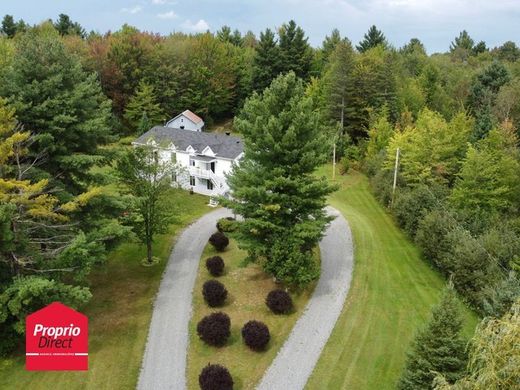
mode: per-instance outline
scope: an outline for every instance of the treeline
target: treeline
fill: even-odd
[[[372,120],[368,140],[354,147],[352,155],[363,155],[359,162],[372,179],[373,188],[381,202],[390,208],[398,223],[421,248],[426,259],[447,277],[452,279],[454,286],[470,305],[484,315],[501,316],[520,295],[520,164],[517,129],[514,124],[518,122],[518,112],[503,105],[518,105],[518,100],[507,101],[505,97],[519,82],[513,75],[514,67],[510,70],[502,63],[492,62],[479,71],[471,80],[465,102],[460,111],[449,115],[439,113],[425,104],[417,113],[403,111],[399,120],[393,123],[389,111],[385,106]],[[394,193],[393,184],[397,153],[399,157],[397,169],[397,184]]]

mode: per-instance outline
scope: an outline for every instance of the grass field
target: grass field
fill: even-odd
[[[206,247],[201,260],[194,292],[193,313],[189,326],[190,336],[190,345],[188,355],[188,389],[199,389],[198,376],[202,368],[209,363],[217,363],[226,366],[232,375],[235,385],[234,390],[253,389],[255,384],[259,381],[288,335],[305,306],[315,285],[310,286],[299,293],[291,292],[296,311],[288,315],[279,316],[272,314],[265,304],[265,296],[276,286],[272,278],[263,273],[258,265],[252,264],[245,267],[241,266],[245,253],[237,248],[235,241],[232,240],[226,251],[220,255],[224,260],[226,265],[225,274],[217,279],[226,286],[229,295],[225,306],[217,309],[209,308],[202,297],[202,283],[212,278],[205,266],[205,259],[218,253],[210,246]],[[229,315],[231,320],[231,336],[227,344],[221,348],[209,347],[197,337],[196,330],[196,324],[204,316],[215,311],[222,311]],[[244,345],[240,334],[242,326],[248,321],[254,319],[266,323],[271,333],[271,340],[265,352],[254,352]]]
[[[355,265],[352,283],[343,311],[307,385],[307,389],[394,389],[405,360],[406,351],[416,331],[427,319],[432,305],[437,304],[445,281],[422,260],[417,249],[398,228],[392,219],[371,195],[366,177],[356,172],[346,176],[337,176],[336,180],[342,188],[330,197],[330,204],[342,212],[351,225],[355,246]],[[472,333],[478,319],[472,312],[464,308],[465,324],[464,334],[469,337]],[[330,166],[320,173],[330,176]]]
[[[171,200],[176,199],[181,212],[179,220],[171,226],[170,233],[157,238],[153,254],[161,259],[161,263],[153,267],[142,267],[139,261],[145,257],[144,247],[134,243],[123,244],[109,256],[108,262],[94,271],[89,278],[93,297],[87,306],[81,310],[89,317],[89,372],[27,372],[24,367],[24,351],[19,351],[14,358],[0,359],[0,389],[68,389],[135,389],[151,316],[153,301],[176,234],[185,226],[210,209],[206,206],[207,198],[199,195],[189,195],[187,191],[173,190]]]

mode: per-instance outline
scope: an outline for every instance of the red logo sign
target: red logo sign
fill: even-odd
[[[26,370],[88,370],[88,317],[58,302],[54,302],[46,307],[27,316],[26,321]]]

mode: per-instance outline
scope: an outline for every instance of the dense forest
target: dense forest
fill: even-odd
[[[414,38],[401,48],[394,47],[374,25],[356,45],[334,29],[319,47],[311,47],[303,30],[293,20],[273,30],[268,28],[257,37],[251,32],[242,33],[225,26],[215,33],[157,35],[126,25],[116,32],[89,33],[66,15],[32,26],[7,14],[3,19],[0,40],[0,310],[0,352],[10,351],[22,331],[25,315],[56,299],[75,307],[91,298],[86,278],[93,266],[102,263],[106,254],[128,235],[130,229],[121,222],[126,200],[98,189],[111,179],[95,168],[109,163],[114,157],[103,145],[143,132],[187,108],[203,117],[209,125],[235,117],[249,97],[264,90],[280,74],[292,72],[304,82],[307,102],[329,140],[336,145],[336,156],[343,172],[353,169],[363,170],[371,179],[374,192],[422,251],[426,260],[450,280],[458,294],[481,315],[504,316],[520,293],[520,163],[518,131],[520,124],[520,50],[512,40],[490,49],[485,42],[475,42],[465,30],[452,40],[448,52],[429,55],[419,39]]]

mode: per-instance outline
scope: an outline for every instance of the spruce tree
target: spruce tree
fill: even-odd
[[[484,138],[492,128],[494,123],[494,118],[491,112],[497,97],[499,91],[501,87],[510,81],[511,76],[507,68],[500,61],[495,61],[474,78],[468,98],[468,105],[472,113],[476,118],[473,136],[474,141]]]
[[[269,86],[273,79],[276,78],[280,71],[280,52],[274,34],[270,29],[266,29],[266,31],[260,33],[260,39],[255,49],[255,55],[253,65],[253,73],[252,78],[253,87],[255,91],[262,91]]]
[[[347,123],[349,118],[352,107],[352,101],[354,93],[352,76],[354,64],[354,52],[349,41],[340,41],[336,46],[329,59],[323,78],[323,90],[326,106],[326,113],[328,118],[339,123],[343,122],[344,127]],[[340,131],[345,132],[343,127]]]
[[[408,390],[433,389],[432,383],[437,373],[441,374],[450,382],[454,382],[462,376],[467,360],[465,349],[465,341],[461,338],[462,320],[458,301],[451,285],[444,292],[440,304],[433,309],[431,317],[426,327],[419,332],[413,342],[411,350],[408,354],[406,364],[398,384],[398,389]]]
[[[312,59],[312,50],[302,28],[298,26],[292,19],[288,24],[284,24],[279,30],[279,41],[281,64],[281,72],[286,73],[292,71],[299,77],[305,80],[309,78],[309,73],[311,69]]]
[[[364,36],[364,38],[356,47],[358,51],[362,53],[370,49],[380,45],[386,48],[387,44],[387,41],[382,31],[378,30],[374,24]]]
[[[323,178],[317,178],[313,172],[325,159],[328,144],[324,136],[319,118],[312,109],[314,103],[306,96],[303,82],[292,72],[275,79],[262,95],[254,94],[246,103],[241,113],[235,120],[235,127],[244,137],[245,155],[239,166],[235,167],[228,181],[234,198],[223,202],[245,218],[240,225],[239,243],[248,251],[249,260],[260,262],[267,271],[283,282],[300,285],[306,284],[317,277],[319,273],[318,265],[313,261],[311,251],[321,237],[329,219],[324,210],[327,195],[334,190]]]
[[[12,15],[8,15],[6,14],[3,19],[2,22],[2,31],[7,37],[12,38],[16,34],[17,30],[16,24]]]
[[[143,118],[146,118],[146,125],[161,125],[165,118],[165,115],[157,101],[153,87],[141,81],[134,96],[130,100],[126,107],[124,117],[133,131],[137,130],[141,133],[150,129],[143,127]]]

